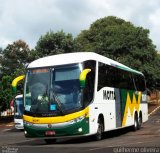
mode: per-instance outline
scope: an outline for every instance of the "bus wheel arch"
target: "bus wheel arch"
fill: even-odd
[[[102,139],[102,135],[104,131],[104,118],[103,114],[99,114],[97,122],[98,124],[97,134],[96,132],[95,136],[95,140],[99,141],[100,140]]]

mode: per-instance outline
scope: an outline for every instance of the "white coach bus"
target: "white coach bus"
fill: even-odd
[[[148,109],[146,91],[145,79],[142,73],[128,67],[115,61],[95,53],[89,52],[80,52],[78,53],[73,53],[63,54],[45,57],[34,61],[28,65],[25,81],[24,94],[24,108],[25,108],[23,117],[24,121],[24,132],[26,137],[43,137],[47,143],[54,142],[57,138],[66,137],[73,137],[95,135],[96,140],[101,140],[103,132],[117,129],[129,126],[132,126],[134,130],[140,129],[142,123],[148,120]],[[26,100],[30,98],[30,101]]]

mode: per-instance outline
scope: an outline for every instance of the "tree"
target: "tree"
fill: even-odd
[[[12,91],[11,84],[12,80],[11,76],[3,76],[0,87],[0,92],[1,90],[0,95],[0,111],[6,110],[6,108],[9,108],[9,104],[13,97],[12,95]]]
[[[3,56],[3,50],[0,46],[0,80],[2,77],[2,68],[1,64]]]
[[[77,43],[79,47],[79,51],[89,51],[98,53],[105,56],[122,63],[130,67],[140,71],[143,72],[146,77],[147,82],[147,86],[151,89],[156,88],[156,87],[155,83],[157,78],[157,74],[154,69],[158,68],[155,63],[156,63],[157,59],[156,60],[157,53],[151,39],[149,37],[149,30],[145,29],[141,27],[135,27],[131,22],[127,22],[124,20],[116,17],[110,16],[98,20],[93,23],[88,30],[85,30],[80,33],[76,39],[76,43]],[[160,71],[159,69],[158,72]]]
[[[31,61],[31,52],[28,46],[24,41],[20,40],[17,41],[13,42],[13,43],[8,45],[1,53],[2,53],[2,55],[0,59],[1,69],[2,70],[1,75],[1,80],[0,91],[1,89],[0,96],[0,109],[2,110],[6,110],[4,109],[9,108],[9,103],[13,97],[14,96],[12,92],[12,89],[11,84],[14,78],[25,73],[25,64]],[[18,93],[20,90],[22,94],[23,86],[23,82],[22,82],[18,84]]]
[[[3,54],[3,50],[0,46],[0,65],[2,60]],[[1,68],[1,64],[0,66]]]
[[[0,46],[0,54],[4,53],[3,52],[3,50]]]
[[[155,85],[156,83],[155,89],[160,90],[160,54],[159,51],[154,62],[154,66],[152,67],[156,68],[154,70],[155,73],[153,74],[157,74],[153,76],[157,77],[154,79],[156,80]]]
[[[69,53],[74,51],[75,47],[75,43],[73,38],[71,34],[66,34],[62,31],[55,33],[52,31],[50,31],[45,34],[46,35],[41,36],[37,43],[37,44],[35,48],[36,52],[33,53],[36,57],[37,58],[45,56],[53,55],[63,53]]]
[[[25,64],[29,62],[30,60],[30,56],[31,52],[28,46],[24,41],[20,40],[17,41],[13,42],[13,44],[9,44],[3,51],[3,56],[1,60],[2,70],[2,74],[3,76],[7,75],[11,75],[12,74],[13,76],[16,71],[16,73],[15,75],[19,75],[24,74],[25,68]]]

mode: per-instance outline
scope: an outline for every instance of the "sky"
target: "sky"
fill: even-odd
[[[150,30],[150,34],[149,36],[152,40],[154,45],[158,48],[156,49],[160,51],[160,14],[160,0],[0,0],[0,46],[4,49],[7,45],[12,43],[17,40],[22,39],[28,44],[30,48],[34,48],[40,36],[51,30],[55,32],[62,30],[67,33],[71,33],[75,37],[83,30],[89,29],[90,25],[91,24],[98,19],[108,16],[115,16],[131,22],[136,26],[139,26]]]

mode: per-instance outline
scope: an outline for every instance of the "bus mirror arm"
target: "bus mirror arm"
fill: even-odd
[[[25,77],[26,76],[22,75],[17,77],[12,81],[12,87],[13,93],[16,93],[17,91],[17,86],[18,82],[24,79]]]
[[[79,78],[80,84],[80,88],[85,88],[86,84],[86,78],[89,72],[91,72],[91,69],[87,68],[88,69],[84,69],[81,73]]]

